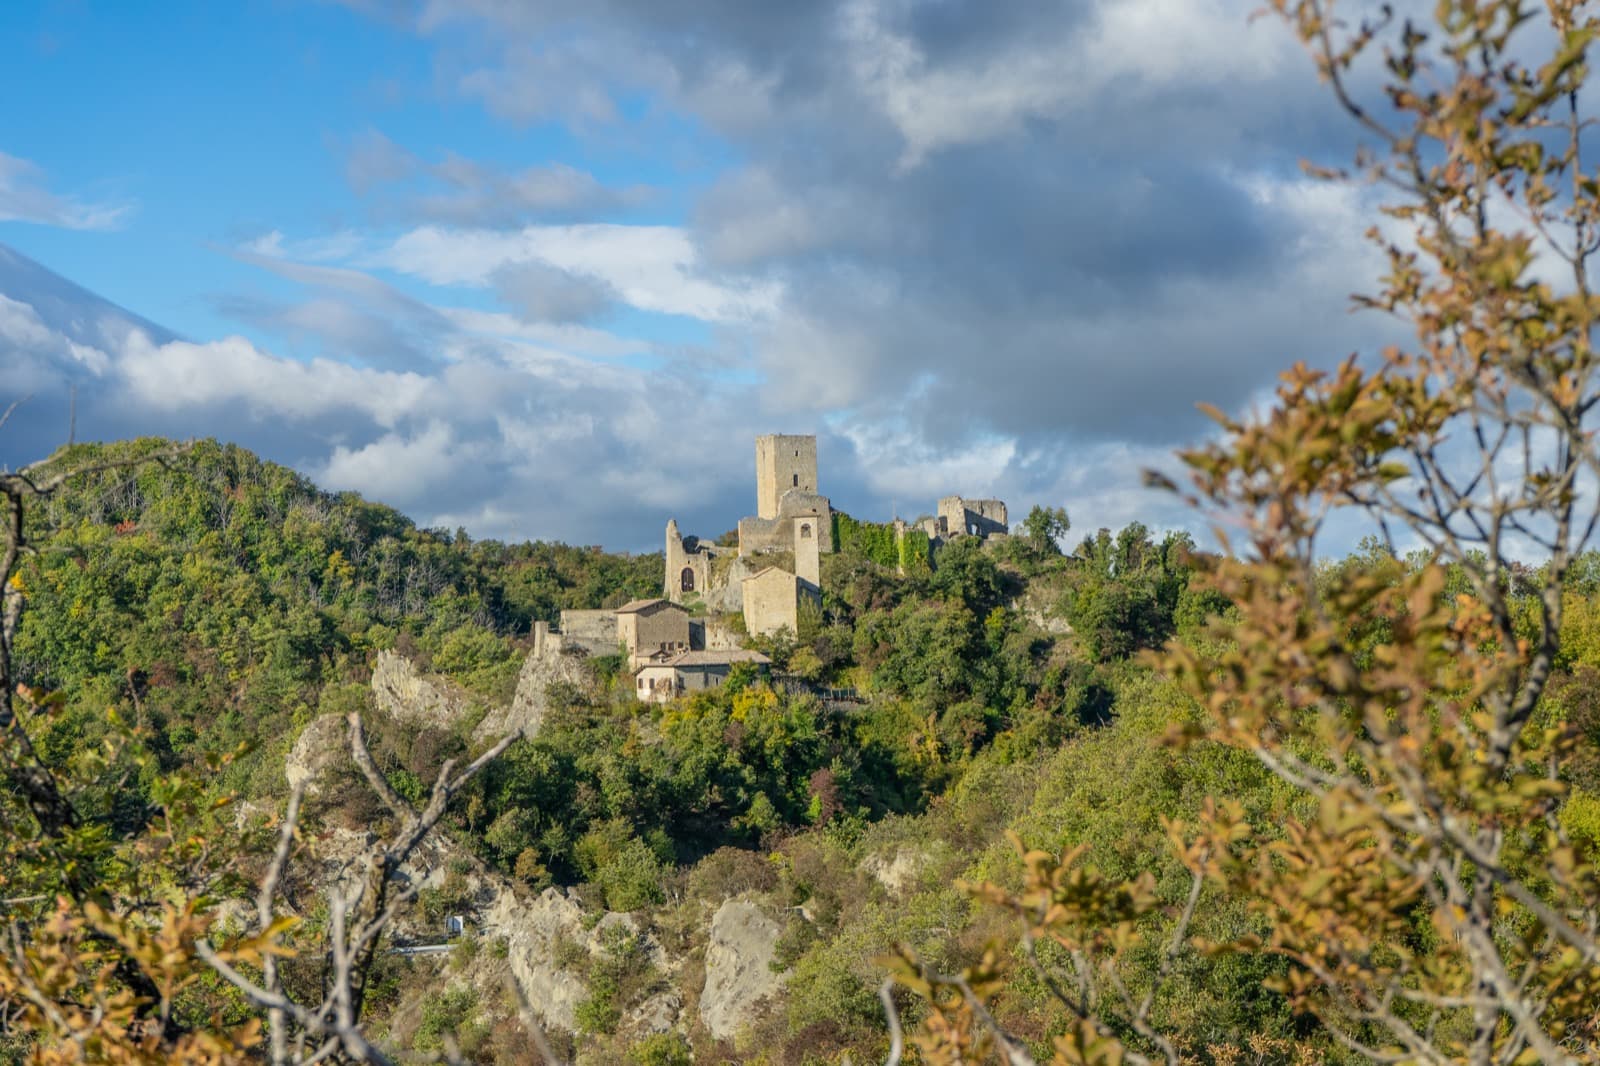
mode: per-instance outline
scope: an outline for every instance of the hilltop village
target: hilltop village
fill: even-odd
[[[571,649],[598,655],[625,652],[639,700],[664,703],[680,694],[720,685],[736,664],[769,665],[766,655],[741,647],[746,637],[799,633],[804,612],[820,610],[823,583],[821,556],[835,551],[839,519],[849,521],[819,490],[816,436],[775,434],[758,437],[755,443],[757,512],[738,521],[736,545],[719,544],[681,533],[675,518],[666,524],[662,597],[632,601],[612,610],[562,610],[558,632],[536,625],[535,646],[550,652]],[[910,524],[896,518],[888,525],[898,546],[914,531],[932,545],[963,536],[994,538],[1009,535],[1006,505],[1000,500],[950,496],[939,499],[935,514]]]

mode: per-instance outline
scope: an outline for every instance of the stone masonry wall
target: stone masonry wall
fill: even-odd
[[[579,647],[594,655],[615,654],[619,645],[616,610],[563,610],[560,616],[560,634],[567,645]]]
[[[757,495],[757,516],[768,519],[778,517],[783,495],[794,488],[812,494],[818,493],[816,438],[810,435],[767,435],[756,438]]]

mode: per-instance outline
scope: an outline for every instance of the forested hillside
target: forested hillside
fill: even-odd
[[[1019,884],[1009,832],[1047,854],[1081,846],[1108,885],[1148,877],[1152,903],[1137,921],[1148,944],[1166,936],[1192,880],[1166,826],[1199,816],[1220,795],[1266,823],[1308,808],[1258,761],[1233,746],[1173,743],[1204,728],[1200,708],[1139,656],[1173,639],[1204,648],[1233,608],[1190,580],[1208,562],[1185,536],[1100,531],[1063,553],[1064,517],[1037,514],[1010,540],[958,539],[907,575],[848,549],[826,559],[824,610],[798,634],[756,642],[776,660],[773,681],[742,672],[721,688],[659,706],[638,704],[617,658],[588,660],[577,683],[556,686],[539,732],[514,743],[452,800],[440,827],[458,856],[418,899],[406,929],[429,930],[447,913],[479,914],[485,875],[527,901],[554,886],[592,917],[631,911],[632,938],[525,959],[504,939],[470,940],[445,960],[380,958],[369,1013],[393,1048],[439,1049],[449,1033],[468,1058],[489,1063],[531,1053],[515,1008],[493,978],[507,963],[559,971],[580,991],[572,1032],[553,1027],[552,1038],[581,1062],[765,1061],[779,1063],[870,1061],[886,1052],[885,1019],[877,988],[897,944],[934,971],[960,969],[1015,934],[1003,911],[976,900],[962,883]],[[661,560],[543,544],[510,546],[418,529],[395,512],[348,494],[331,495],[238,449],[204,442],[176,457],[77,477],[28,516],[37,551],[17,574],[28,603],[15,641],[17,677],[41,708],[28,722],[45,762],[65,768],[104,742],[129,769],[122,791],[86,808],[106,839],[94,862],[119,863],[117,840],[138,841],[142,819],[171,805],[171,773],[200,775],[195,807],[270,813],[283,807],[285,752],[312,723],[357,710],[389,786],[418,803],[446,760],[477,754],[473,731],[487,711],[512,699],[531,621],[655,592]],[[1163,980],[1153,1020],[1204,1061],[1336,1062],[1345,1052],[1275,988],[1291,967],[1269,956],[1188,954]],[[1563,765],[1576,786],[1561,819],[1580,849],[1600,848],[1600,722],[1590,690],[1600,659],[1600,614],[1592,609],[1600,560],[1585,556],[1567,593],[1566,632],[1548,716],[1568,714],[1584,736]],[[709,915],[730,898],[751,899],[779,924],[770,969],[784,976],[781,991],[745,1015],[738,1036],[711,1033],[684,1004],[700,999]],[[401,722],[375,708],[367,680],[378,650],[395,649],[462,697],[454,720]],[[1021,969],[992,1005],[1012,1036],[1042,1047],[1072,1021]],[[312,808],[323,831],[360,832],[388,817],[351,767],[340,759]],[[1396,586],[1422,566],[1373,547],[1320,571],[1330,589],[1357,577]],[[1214,943],[1250,935],[1261,919],[1243,900],[1217,899],[1192,920],[1191,934]],[[183,1003],[191,1025],[218,1009],[241,1021],[250,1012],[216,985]],[[1358,658],[1392,637],[1393,619],[1380,611],[1345,632]],[[160,441],[78,449],[60,462],[95,463],[157,451]],[[672,1023],[654,1032],[628,1019],[657,1001],[680,1005]],[[1126,981],[1148,985],[1163,964],[1157,951],[1126,958]],[[228,861],[254,869],[271,842],[245,833]],[[298,912],[315,915],[322,886],[314,875],[290,888]],[[18,896],[42,875],[25,869],[8,876]],[[12,1028],[4,1046],[21,1056],[30,1037]],[[819,698],[842,688],[860,693],[856,703]],[[910,1023],[925,1009],[911,999],[899,1004]],[[452,995],[430,998],[442,970]],[[213,818],[202,832],[229,834],[228,822]],[[216,888],[247,899],[248,881]]]
[[[280,756],[283,743],[348,683],[365,684],[373,650],[395,647],[457,680],[487,701],[506,699],[521,661],[517,643],[535,619],[554,621],[562,608],[614,604],[659,590],[659,556],[626,557],[562,545],[474,543],[463,533],[419,529],[398,512],[349,493],[326,494],[293,472],[232,446],[205,441],[171,462],[122,466],[88,475],[27,514],[38,552],[18,575],[29,597],[15,647],[19,680],[66,698],[37,740],[48,750],[62,755],[99,734],[108,706],[149,725],[151,741],[168,765],[192,763],[201,752],[223,753],[247,743],[257,752],[235,764],[235,775]],[[107,446],[80,446],[58,457],[63,466],[88,466],[159,451],[166,442],[148,440]]]
[[[1151,683],[1126,657],[1204,616],[1207,601],[1187,593],[1191,549],[1183,537],[1156,541],[1139,527],[1089,538],[1071,558],[1047,532],[1002,543],[954,542],[908,577],[850,551],[827,559],[825,611],[800,634],[759,643],[775,659],[781,686],[749,676],[664,709],[639,706],[613,660],[595,660],[584,685],[565,688],[538,736],[513,744],[452,806],[445,826],[461,846],[530,892],[552,885],[572,887],[597,908],[650,911],[749,864],[757,883],[817,912],[784,934],[784,960],[798,975],[787,1009],[798,1046],[814,1044],[823,1025],[829,1046],[873,1046],[880,1038],[871,957],[911,929],[849,929],[848,893],[861,889],[857,853],[870,840],[917,839],[908,868],[947,895],[949,875],[968,868],[971,846],[1025,808],[1037,771],[1063,741],[1117,720],[1129,684],[1145,699]],[[61,766],[131,726],[149,757],[137,772],[144,787],[118,796],[103,815],[126,830],[160,804],[165,772],[203,773],[206,802],[269,810],[282,806],[284,754],[309,723],[332,712],[363,711],[377,760],[400,793],[417,798],[445,759],[467,753],[481,713],[510,700],[532,621],[656,592],[661,560],[543,544],[509,546],[416,528],[396,512],[349,494],[332,495],[239,449],[204,441],[170,459],[102,470],[75,479],[27,515],[35,553],[17,574],[28,604],[15,640],[15,673],[27,692],[52,694],[30,726],[43,758]],[[377,650],[394,648],[468,696],[455,722],[420,726],[375,714],[366,682]],[[322,806],[331,824],[359,827],[379,815],[349,767]],[[81,447],[56,459],[64,467],[116,463],[165,449],[164,441]],[[859,690],[861,703],[822,703],[809,686]],[[979,810],[969,809],[973,771],[1013,784],[978,790]],[[778,860],[790,847],[816,867],[803,877]]]

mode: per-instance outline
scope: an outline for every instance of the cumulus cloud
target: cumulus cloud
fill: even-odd
[[[721,133],[742,159],[698,200],[690,227],[659,232],[576,226],[493,230],[422,227],[399,238],[381,261],[438,284],[478,284],[509,264],[532,261],[608,281],[631,305],[739,325],[769,413],[858,421],[895,415],[940,456],[1008,439],[1019,456],[1062,443],[1166,445],[1205,430],[1194,403],[1241,404],[1287,361],[1335,358],[1380,336],[1381,324],[1350,320],[1345,297],[1372,275],[1359,212],[1295,175],[1298,156],[1338,155],[1346,148],[1289,33],[1269,19],[1252,23],[1247,0],[1104,0],[1071,6],[1002,1],[977,7],[870,0],[755,7],[723,0],[689,0],[670,9],[640,0],[604,0],[579,11],[551,1],[429,0],[415,19],[491,107],[498,91],[540,101],[539,84],[621,97],[651,91]],[[503,45],[472,52],[444,32],[466,26],[492,28]],[[628,122],[619,111],[589,107],[589,121]],[[542,103],[523,118],[554,116]]]
[[[501,267],[492,274],[490,279],[501,302],[515,309],[528,321],[563,323],[578,322],[596,317],[619,297],[616,291],[603,279],[570,271],[546,262],[534,261],[517,263]]]
[[[758,433],[749,386],[679,366],[669,373],[619,365],[616,360],[650,347],[574,323],[531,325],[508,315],[434,306],[436,356],[413,370],[366,365],[347,357],[296,358],[239,336],[201,343],[183,340],[155,327],[146,330],[105,302],[0,246],[0,286],[39,302],[0,296],[0,404],[32,395],[0,436],[0,463],[20,466],[47,453],[68,435],[66,388],[77,388],[78,439],[108,439],[156,433],[176,437],[217,435],[293,464],[331,488],[351,488],[404,508],[425,525],[466,525],[478,536],[553,538],[625,548],[654,548],[667,515],[677,513],[691,528],[720,523],[743,507],[749,460],[723,443]],[[376,279],[359,280],[347,267],[329,274],[317,269],[299,276],[325,284],[319,295],[289,309],[313,317],[338,305],[339,296],[382,294]],[[74,336],[101,338],[105,347],[90,347]]]
[[[12,221],[34,223],[72,229],[89,230],[110,229],[120,224],[132,210],[127,204],[96,203],[52,192],[46,184],[44,171],[28,160],[0,152],[0,222]]]
[[[681,227],[598,223],[562,226],[531,226],[516,230],[460,229],[431,226],[416,228],[400,236],[389,247],[370,256],[367,262],[439,285],[491,286],[508,271],[530,264],[586,279],[615,291],[622,300],[637,309],[713,321],[745,320],[774,310],[780,300],[780,289],[774,283],[749,279],[717,280],[700,270],[698,250]]]

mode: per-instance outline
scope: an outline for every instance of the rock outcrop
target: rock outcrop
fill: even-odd
[[[446,729],[469,709],[469,700],[446,682],[423,677],[409,659],[393,651],[385,650],[378,653],[372,674],[371,685],[378,707],[397,721]]]
[[[550,686],[557,683],[580,685],[588,679],[583,654],[567,646],[558,635],[550,633],[546,624],[537,623],[534,632],[534,647],[524,662],[512,702],[509,706],[492,710],[474,730],[474,740],[492,740],[518,730],[528,738],[536,734],[548,710]]]
[[[890,855],[870,855],[859,865],[862,870],[879,882],[891,896],[900,897],[908,894],[910,890],[915,888],[918,879],[928,864],[929,858],[925,852],[903,848]]]
[[[610,912],[590,928],[578,903],[555,888],[548,888],[530,903],[522,903],[509,892],[500,893],[484,915],[485,931],[505,939],[510,966],[532,1007],[546,1025],[570,1032],[576,1031],[576,1008],[590,994],[582,978],[558,964],[562,945],[577,945],[593,957],[603,952],[607,931],[620,928],[631,934],[639,934],[638,920],[626,913]],[[658,996],[637,1008],[638,1022],[648,1031],[664,1031],[674,1024],[679,1006]],[[641,938],[644,955],[652,966],[665,967],[666,958],[659,944],[646,932]]]
[[[699,1005],[701,1019],[711,1034],[719,1040],[732,1038],[753,1019],[758,1003],[781,989],[787,976],[774,972],[771,968],[781,927],[748,899],[736,898],[724,902],[713,917],[705,957],[705,984]]]
[[[348,728],[344,718],[338,715],[325,715],[310,722],[300,734],[285,761],[285,774],[291,788],[304,783],[307,796],[315,795],[320,789],[318,779],[341,760],[349,758]]]

